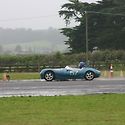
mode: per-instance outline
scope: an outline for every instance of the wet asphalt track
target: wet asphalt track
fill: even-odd
[[[68,81],[57,81],[49,82],[37,80],[33,80],[27,81],[26,80],[20,81],[0,81],[0,97],[18,96],[43,96],[68,95],[79,95],[92,94],[109,93],[125,93],[125,79],[123,78],[121,79],[96,79],[92,81],[79,80],[73,81],[72,80]]]

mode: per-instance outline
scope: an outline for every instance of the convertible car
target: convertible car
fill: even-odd
[[[61,80],[77,79],[93,80],[95,78],[99,77],[101,74],[102,73],[98,70],[94,68],[84,67],[80,69],[78,68],[72,68],[68,66],[64,67],[66,68],[59,68],[55,69],[49,68],[51,69],[45,69],[41,70],[40,75],[41,79],[45,79],[46,81]]]

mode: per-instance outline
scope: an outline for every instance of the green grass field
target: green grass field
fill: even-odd
[[[0,98],[0,125],[125,125],[125,94],[104,94],[100,95],[95,95],[75,96],[64,96],[44,97],[18,97]]]

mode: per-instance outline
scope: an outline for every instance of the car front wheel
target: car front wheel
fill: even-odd
[[[92,71],[87,71],[85,75],[85,79],[91,81],[89,80],[93,80],[95,75]]]
[[[54,72],[50,71],[47,71],[44,76],[44,77],[46,81],[50,81],[54,80]]]

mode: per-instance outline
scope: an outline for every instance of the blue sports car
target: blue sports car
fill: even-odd
[[[45,69],[41,70],[40,75],[41,79],[45,79],[46,81],[59,80],[65,80],[74,79],[78,79],[93,80],[95,78],[99,77],[101,74],[102,73],[98,70],[94,68],[84,67],[80,69],[78,68],[72,68],[68,66],[64,67],[66,68],[59,68],[55,69],[49,68],[51,69]]]

